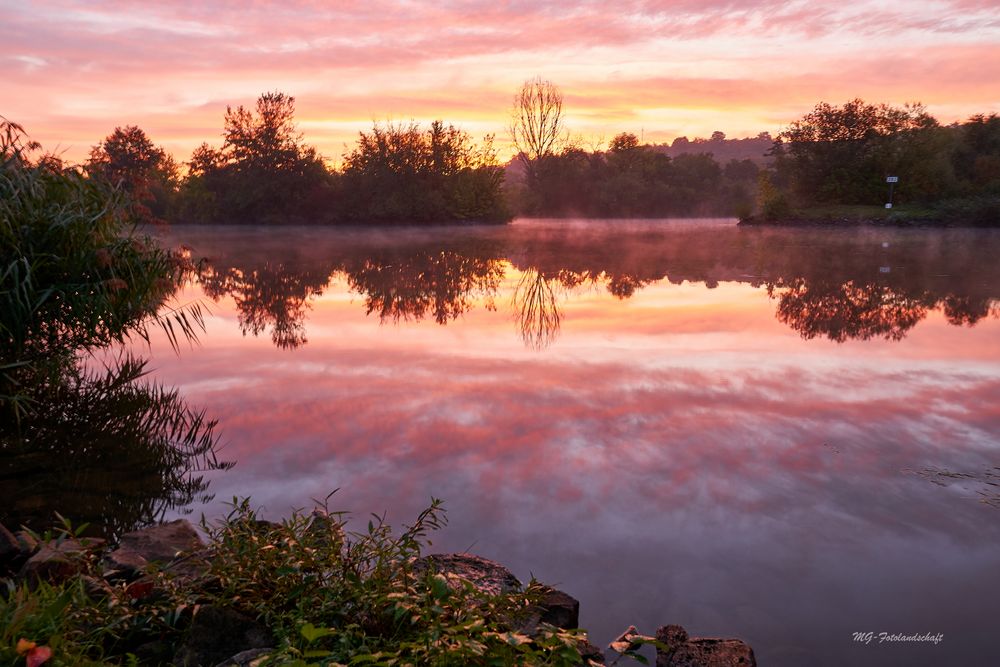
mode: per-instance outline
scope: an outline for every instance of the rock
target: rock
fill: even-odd
[[[39,549],[40,545],[36,538],[25,530],[20,530],[15,533],[15,537],[18,543],[20,551],[23,556],[28,557],[33,554]]]
[[[577,648],[581,655],[582,663],[585,666],[592,663],[605,664],[605,657],[601,649],[589,642],[589,639],[582,639],[577,643]]]
[[[174,657],[173,663],[179,667],[203,667],[207,665],[215,665],[250,649],[263,649],[274,645],[273,637],[267,628],[253,619],[234,610],[214,605],[207,605],[200,608],[194,616],[188,629]]]
[[[21,554],[21,547],[16,537],[2,524],[0,524],[0,564],[5,563]]]
[[[538,631],[539,624],[544,623],[563,629],[575,629],[579,627],[579,601],[564,592],[541,583],[541,594],[537,603],[530,608],[524,620],[519,622],[520,631],[534,637]]]
[[[113,591],[110,585],[104,579],[90,576],[82,576],[81,579],[86,594],[93,600],[99,600],[111,597]]]
[[[166,565],[176,560],[179,554],[200,550],[204,545],[199,535],[189,522],[181,518],[174,521],[149,527],[144,529],[123,535],[118,549],[106,555],[105,564],[113,571],[128,578],[137,576],[146,570],[151,563]]]
[[[481,557],[469,554],[436,554],[423,557],[415,563],[414,570],[419,573],[424,572],[429,565],[438,573],[455,575],[470,582],[479,590],[490,595],[500,595],[521,589],[521,583],[510,570],[498,563]]]
[[[243,651],[220,663],[215,667],[255,667],[275,649],[271,648],[260,648]]]
[[[579,601],[564,592],[549,586],[544,586],[544,592],[538,604],[540,611],[540,622],[547,623],[562,629],[574,629],[579,627]]]
[[[656,667],[756,667],[755,657],[752,648],[743,641],[736,639],[702,638],[691,638],[683,627],[676,625],[669,625],[657,629],[656,639],[666,644],[669,650],[665,651],[657,649]]]
[[[104,544],[104,540],[93,538],[69,538],[42,543],[35,553],[21,566],[17,577],[32,583],[42,580],[53,582],[58,582],[66,579],[80,572],[83,567],[83,558],[87,552],[98,548]]]
[[[141,665],[163,665],[170,664],[172,656],[173,648],[170,642],[163,640],[154,640],[140,645],[133,651],[137,659],[137,663]]]
[[[24,559],[19,541],[7,528],[0,524],[0,576],[15,572],[19,569]]]

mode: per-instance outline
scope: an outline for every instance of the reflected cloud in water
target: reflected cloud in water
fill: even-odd
[[[180,359],[158,358],[159,377],[220,419],[234,470],[209,476],[220,497],[251,494],[275,518],[339,487],[338,504],[356,512],[388,510],[392,521],[409,518],[433,496],[447,499],[451,522],[434,549],[471,550],[562,586],[582,600],[582,621],[604,642],[632,622],[649,632],[659,623],[680,622],[704,634],[739,635],[752,642],[763,665],[877,665],[924,660],[920,647],[856,647],[849,641],[853,631],[943,632],[958,661],[992,650],[1000,552],[1000,522],[968,479],[913,474],[933,470],[963,474],[995,469],[1000,457],[1000,321],[997,317],[1000,235],[958,230],[853,230],[849,233],[740,229],[727,225],[535,223],[507,227],[375,233],[356,230],[174,230],[217,260],[212,270],[260,277],[267,262],[312,277],[277,282],[305,328],[310,341],[291,352],[235,331],[245,299],[220,293],[202,348]]]

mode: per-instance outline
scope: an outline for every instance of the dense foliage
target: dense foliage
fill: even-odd
[[[839,106],[821,103],[779,135],[773,151],[773,184],[788,201],[798,207],[855,204],[881,205],[888,197],[887,176],[899,177],[893,195],[894,203],[932,205],[940,217],[972,223],[995,224],[1000,220],[1000,115],[976,115],[964,123],[942,126],[918,104],[898,108],[884,104],[874,105],[856,99]]]
[[[92,582],[100,576],[100,565],[95,555],[80,554],[75,562],[79,572],[58,583],[42,583],[35,588],[10,582],[0,596],[0,663],[17,664],[16,645],[20,638],[50,648],[54,665],[169,663],[194,615],[207,604],[225,607],[263,624],[273,636],[274,649],[263,665],[531,665],[574,666],[583,664],[580,648],[583,632],[558,629],[539,620],[535,605],[542,591],[534,581],[523,590],[489,595],[454,575],[435,572],[433,561],[419,560],[429,532],[441,526],[445,516],[437,500],[398,536],[377,516],[362,531],[350,532],[343,513],[296,513],[279,524],[260,521],[247,500],[234,501],[233,511],[220,524],[204,524],[210,543],[201,555],[205,570],[198,575],[156,570],[135,584],[122,583],[96,588]]]
[[[192,156],[177,206],[179,218],[193,221],[258,222],[298,220],[321,214],[328,203],[325,196],[332,185],[331,176],[314,148],[304,145],[294,123],[294,98],[276,92],[262,95],[257,101],[255,111],[240,106],[235,109],[227,107],[224,122],[224,141],[220,150],[203,143]]]
[[[221,149],[202,144],[191,156],[183,179],[175,161],[134,126],[118,128],[93,150],[86,172],[129,191],[136,216],[191,222],[256,223],[433,223],[507,221],[512,215],[605,217],[729,216],[783,219],[807,207],[857,205],[880,207],[887,197],[886,176],[900,178],[893,194],[894,204],[933,205],[922,217],[994,225],[1000,212],[1000,116],[975,115],[966,122],[943,126],[918,103],[902,107],[851,100],[841,106],[821,103],[774,138],[767,131],[746,139],[727,139],[721,131],[706,139],[679,137],[670,145],[645,144],[631,132],[620,133],[603,149],[586,150],[568,136],[562,110],[562,94],[553,83],[539,79],[526,82],[515,97],[508,131],[517,153],[506,166],[499,165],[490,135],[477,145],[465,131],[437,120],[424,130],[415,123],[375,123],[346,154],[340,169],[332,169],[295,127],[295,99],[277,91],[260,96],[254,109],[226,107]]]
[[[163,148],[155,146],[142,129],[135,126],[128,126],[124,128],[117,128],[98,145],[93,148],[86,166],[87,174],[114,187],[120,188],[128,194],[133,215],[144,221],[153,221],[161,218],[169,213],[165,206],[172,200],[178,188],[179,170],[175,161]]]
[[[5,121],[0,126],[0,351],[4,371],[68,352],[92,350],[123,339],[131,333],[141,333],[173,293],[185,270],[183,256],[161,249],[137,232],[133,203],[126,189],[115,187],[102,178],[89,178],[78,169],[64,167],[59,161],[45,155],[35,156],[39,147],[25,138],[20,126]],[[189,332],[192,325],[185,316],[173,321]]]
[[[540,158],[534,168],[535,177],[524,181],[524,187],[516,193],[520,210],[530,214],[544,216],[640,217],[730,215],[740,208],[749,206],[752,201],[759,167],[749,159],[729,161],[723,168],[707,153],[685,153],[672,158],[656,147],[640,144],[634,134],[624,133],[615,137],[607,151],[588,152],[576,147],[567,148],[560,153]]]
[[[502,171],[497,162],[490,137],[481,145],[475,145],[467,133],[436,120],[425,132],[415,124],[375,124],[370,133],[361,133],[356,147],[346,158],[340,186],[341,204],[340,218],[353,221],[394,222],[492,221],[508,218],[501,193]]]
[[[224,141],[220,150],[204,144],[195,150],[188,165],[189,169],[172,206],[176,218],[185,222],[296,223],[392,222],[423,223],[508,220],[501,192],[502,174],[489,137],[479,146],[463,131],[437,120],[425,131],[416,124],[374,124],[370,133],[362,132],[340,171],[330,170],[314,148],[304,144],[294,122],[294,98],[275,92],[260,96],[255,112],[241,107],[227,109],[224,121]]]
[[[129,355],[110,360],[105,372],[89,372],[92,353],[136,335],[146,336],[149,324],[160,323],[176,346],[179,336],[192,336],[201,319],[198,307],[175,308],[168,302],[190,267],[182,255],[160,248],[136,231],[144,212],[134,197],[136,181],[90,176],[40,152],[17,125],[4,121],[0,127],[0,518],[13,513],[23,518],[46,516],[53,507],[74,506],[83,516],[107,518],[109,532],[131,528],[203,490],[199,480],[186,477],[193,468],[218,466],[212,455],[212,424],[188,408],[171,392],[140,382],[145,364]],[[108,480],[116,475],[133,479],[134,494],[87,495],[87,480]]]

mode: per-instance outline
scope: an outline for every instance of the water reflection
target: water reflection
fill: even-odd
[[[251,493],[274,519],[339,487],[338,506],[355,512],[382,511],[405,520],[433,495],[448,500],[451,524],[433,548],[474,551],[560,585],[582,599],[581,621],[605,642],[632,622],[646,630],[677,621],[705,634],[739,634],[753,643],[762,665],[825,665],[939,664],[923,647],[861,647],[850,643],[851,632],[868,627],[903,632],[943,631],[954,661],[969,665],[994,646],[1000,530],[995,508],[977,501],[996,479],[943,478],[941,487],[910,471],[993,471],[1000,449],[1000,323],[994,317],[1000,279],[1000,235],[947,230],[852,230],[845,232],[742,230],[726,224],[532,222],[497,228],[415,230],[174,230],[203,254],[216,255],[235,269],[271,264],[314,273],[323,293],[308,298],[305,323],[311,341],[291,353],[237,332],[237,302],[222,294],[203,346],[182,360],[158,359],[160,377],[221,419],[239,467],[212,481],[220,497]]]
[[[58,512],[71,517],[76,523],[89,522],[97,533],[111,538],[161,518],[167,511],[183,509],[195,501],[210,502],[205,472],[230,467],[215,457],[215,423],[186,405],[176,392],[143,380],[147,363],[131,356],[109,360],[106,367],[88,370],[81,360],[67,358],[57,365],[27,367],[13,371],[13,378],[22,390],[23,410],[15,416],[10,405],[3,405],[4,417],[0,422],[0,521],[8,525],[48,529]]]
[[[419,320],[430,314],[437,323],[443,325],[467,312],[479,300],[486,309],[494,308],[494,297],[504,274],[503,266],[492,247],[473,246],[457,250],[452,249],[382,252],[346,261],[340,269],[346,276],[350,289],[365,296],[366,314],[377,314],[381,322],[393,322]]]
[[[296,267],[265,261],[259,264],[227,265],[223,262],[212,263],[206,262],[199,273],[199,281],[206,295],[216,300],[223,296],[231,296],[236,304],[242,332],[257,336],[269,328],[274,346],[283,349],[293,349],[307,342],[305,331],[306,312],[309,298],[320,295],[328,280],[329,272],[322,269],[312,270],[308,267]]]
[[[952,325],[972,326],[984,318],[999,316],[1000,267],[985,258],[1000,248],[998,235],[967,230],[941,231],[923,234],[897,230],[810,231],[748,230],[719,226],[660,229],[650,225],[639,233],[616,233],[610,224],[597,239],[593,230],[516,228],[417,234],[411,231],[389,234],[333,231],[305,247],[298,237],[275,230],[262,245],[237,236],[193,230],[195,250],[214,258],[200,276],[204,292],[213,299],[232,297],[243,333],[257,336],[267,330],[278,348],[295,348],[307,342],[308,305],[339,279],[363,299],[366,312],[384,322],[418,321],[428,316],[443,326],[475,308],[509,307],[515,329],[529,349],[545,349],[557,339],[564,320],[561,311],[566,301],[597,287],[625,301],[652,284],[694,282],[711,289],[726,281],[761,287],[776,302],[775,317],[808,339],[821,337],[836,341],[879,339],[900,341],[933,311],[941,311]],[[496,299],[505,290],[508,298]]]
[[[557,279],[546,275],[535,269],[528,269],[522,273],[513,294],[512,305],[519,331],[526,346],[533,349],[543,349],[551,344],[557,336],[560,328],[560,319],[558,301],[553,285]]]

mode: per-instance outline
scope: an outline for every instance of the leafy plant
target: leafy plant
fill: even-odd
[[[168,571],[151,571],[143,581],[154,593],[138,594],[124,583],[93,589],[99,568],[94,556],[76,555],[79,573],[57,585],[6,582],[0,602],[0,664],[22,665],[15,649],[22,638],[52,648],[52,665],[135,664],[137,648],[151,641],[177,643],[200,604],[221,605],[250,616],[269,627],[277,644],[266,665],[581,665],[582,631],[561,629],[539,622],[537,608],[543,588],[533,580],[525,589],[491,596],[456,575],[438,572],[419,556],[431,533],[446,524],[443,506],[437,499],[397,535],[380,516],[373,515],[364,530],[350,531],[346,514],[322,509],[310,514],[295,512],[280,524],[261,521],[248,499],[234,499],[232,510],[220,523],[202,523],[210,538],[206,555],[211,569],[200,577],[175,575]],[[73,540],[74,528],[65,523],[46,536]]]

